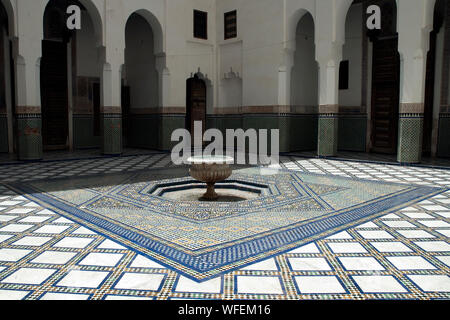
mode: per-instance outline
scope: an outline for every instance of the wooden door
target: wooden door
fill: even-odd
[[[193,135],[194,131],[194,121],[201,121],[203,125],[202,128],[202,136],[205,131],[206,123],[206,87],[205,83],[200,79],[196,78],[192,78],[188,80],[187,87],[187,116],[186,127]]]
[[[49,150],[67,149],[68,141],[68,103],[67,44],[63,42],[44,40],[42,44],[42,49],[43,55],[41,63],[41,82],[42,124],[44,149]]]
[[[400,79],[400,61],[397,49],[398,38],[395,36],[375,40],[373,44],[373,67],[372,71],[373,75],[372,88],[372,132],[371,136],[372,148],[372,152],[391,154],[397,153],[398,124]]]

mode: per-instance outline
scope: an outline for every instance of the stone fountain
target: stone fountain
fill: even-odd
[[[207,184],[207,191],[200,200],[207,201],[216,201],[219,199],[219,195],[215,191],[215,184],[225,180],[231,176],[232,172],[230,165],[234,163],[234,159],[232,157],[222,156],[197,156],[187,159],[187,163],[191,165],[190,174],[193,178]]]

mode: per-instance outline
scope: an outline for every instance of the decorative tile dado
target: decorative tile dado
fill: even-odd
[[[163,115],[168,114],[166,115],[175,114],[186,114],[186,108],[184,107],[158,107],[154,108],[131,108],[130,110],[130,114],[135,115],[158,115],[162,114]]]
[[[424,104],[422,103],[401,103],[399,109],[399,113],[402,114],[419,114],[419,113],[423,114],[424,112]]]
[[[102,107],[101,108],[101,113],[106,114],[122,114],[122,108],[119,106],[104,106]]]
[[[319,108],[319,114],[335,114],[339,113],[339,105],[320,105]]]
[[[41,114],[41,107],[39,106],[16,106],[15,110],[17,115],[22,114]]]

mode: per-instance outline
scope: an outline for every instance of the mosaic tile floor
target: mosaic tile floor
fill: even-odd
[[[5,188],[0,186],[0,299],[260,299],[450,299],[450,192],[446,192],[414,205],[293,250],[287,253],[201,283],[197,283],[108,239],[50,211]],[[394,166],[345,161],[293,158],[283,158],[280,167],[296,171],[440,187],[450,187],[450,171],[427,168]],[[169,157],[162,155],[143,155],[134,157],[0,166],[0,182],[26,181],[43,178],[77,176],[171,166]]]

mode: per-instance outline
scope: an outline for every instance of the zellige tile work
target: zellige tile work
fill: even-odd
[[[418,200],[361,222],[304,243],[287,251],[216,275],[199,282],[188,271],[165,267],[167,262],[145,254],[141,250],[92,228],[87,228],[81,223],[36,200],[30,200],[30,195],[17,193],[7,186],[25,182],[77,176],[139,174],[144,169],[166,168],[172,165],[167,155],[144,155],[135,157],[36,163],[24,165],[0,166],[1,185],[0,190],[0,299],[159,299],[392,299],[450,299],[450,246],[448,238],[450,233],[450,174],[449,170],[317,159],[283,158],[280,165],[281,172],[331,181],[356,181],[363,179],[366,186],[377,185],[381,180],[386,187],[404,189],[414,187],[434,190],[426,200]]]

